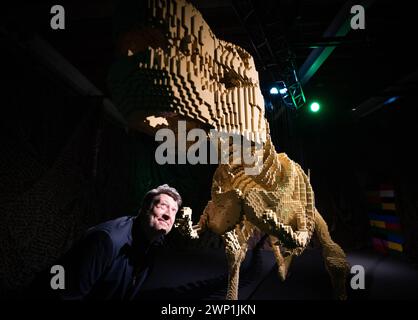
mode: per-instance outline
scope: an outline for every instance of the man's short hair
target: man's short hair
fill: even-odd
[[[165,185],[161,185],[156,188],[149,191],[148,191],[144,197],[142,205],[140,211],[139,209],[139,214],[141,214],[141,212],[146,212],[150,210],[154,205],[156,201],[155,202],[155,197],[161,194],[165,194],[171,197],[177,202],[178,208],[180,208],[182,204],[182,199],[180,195],[176,189],[172,187],[171,187],[167,184],[163,184]]]

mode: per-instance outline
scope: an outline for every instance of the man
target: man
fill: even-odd
[[[163,236],[169,233],[173,226],[176,214],[183,201],[177,190],[165,184],[151,190],[145,195],[142,206],[137,216],[125,216],[98,225],[88,230],[86,235],[64,258],[60,264],[65,268],[65,289],[57,290],[62,299],[106,299],[131,300],[135,298],[151,267],[153,250],[161,241]]]

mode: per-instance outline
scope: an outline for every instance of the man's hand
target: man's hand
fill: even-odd
[[[188,207],[183,207],[181,210],[180,216],[176,219],[176,221],[174,225],[175,228],[178,228],[179,232],[183,235],[188,237],[192,239],[198,239],[199,237],[197,232],[199,228],[197,227],[199,226],[193,226],[191,217],[192,213],[192,209]]]

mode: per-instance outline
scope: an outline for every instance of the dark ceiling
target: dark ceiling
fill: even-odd
[[[417,87],[417,61],[415,13],[411,1],[393,1],[383,0],[354,2],[337,0],[193,0],[194,4],[201,12],[218,37],[239,44],[253,54],[260,74],[260,79],[265,95],[272,82],[285,79],[294,68],[297,73],[307,100],[318,99],[324,101],[328,108],[341,115],[357,113],[363,115],[380,107],[389,97],[415,94]],[[40,34],[46,40],[102,92],[107,96],[106,78],[108,69],[114,58],[114,47],[112,18],[115,6],[112,0],[62,1],[66,11],[66,30],[51,30],[49,23],[51,15],[49,11],[54,1],[37,1],[3,10],[2,22],[7,33],[16,33],[21,39],[33,32]],[[350,18],[349,10],[353,4],[362,4],[366,9],[366,28],[362,30],[342,30]],[[318,58],[309,57],[327,50],[332,51],[320,65]],[[319,67],[317,71],[303,79],[304,70]],[[408,77],[403,83],[398,83]]]
[[[314,51],[318,52],[335,48],[317,70],[302,86],[308,101],[315,98],[326,99],[332,103],[332,108],[336,108],[341,112],[365,111],[360,108],[371,109],[370,105],[363,104],[370,98],[380,96],[386,98],[414,93],[417,86],[418,56],[416,47],[413,43],[418,29],[415,23],[415,11],[410,2],[381,0],[373,1],[315,0],[216,1],[194,0],[195,3],[218,36],[241,45],[252,53],[256,60],[264,89],[267,89],[272,81],[282,79],[289,64],[293,65],[301,81],[304,73],[302,66],[310,68],[321,60],[308,58]],[[342,30],[351,18],[350,9],[354,4],[362,4],[366,10],[365,14],[366,28],[362,30]],[[397,87],[397,82],[411,75],[415,75],[406,83]],[[274,53],[269,55],[265,50]]]

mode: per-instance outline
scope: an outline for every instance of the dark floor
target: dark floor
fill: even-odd
[[[172,250],[163,252],[158,258],[156,268],[144,287],[142,295],[143,299],[203,300],[220,300],[225,298],[227,278],[227,265],[223,250],[213,249],[190,249],[186,251],[178,252]],[[333,299],[333,292],[329,278],[324,266],[320,249],[307,249],[300,257],[296,258],[291,266],[288,279],[284,282],[279,281],[273,253],[267,250],[256,252],[249,251],[241,269],[239,299],[244,300],[326,300]],[[418,271],[401,257],[385,256],[372,252],[346,252],[350,265],[363,265],[365,272],[365,289],[352,290],[350,286],[350,279],[347,280],[349,300],[408,299],[418,299]]]

